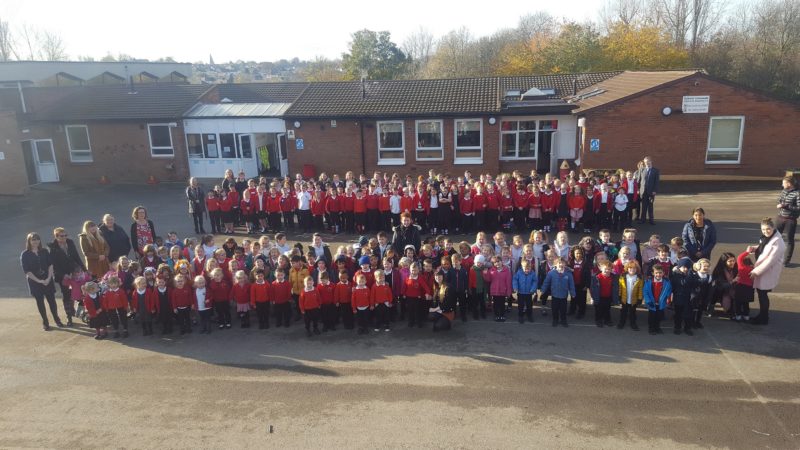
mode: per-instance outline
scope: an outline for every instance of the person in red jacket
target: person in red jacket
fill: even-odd
[[[313,334],[321,334],[318,326],[320,315],[320,298],[319,293],[315,288],[313,279],[310,275],[304,278],[304,290],[300,293],[299,302],[299,308],[304,320],[308,338],[312,336],[312,323],[313,325]]]
[[[311,209],[313,228],[315,232],[323,232],[323,218],[325,211],[325,200],[322,195],[320,191],[314,191],[312,195],[311,205]]]
[[[408,187],[402,188],[402,195],[400,201],[401,214],[405,212],[411,213],[413,210],[413,206],[414,202],[413,197]]]
[[[337,305],[335,301],[334,292],[334,285],[331,283],[328,271],[319,272],[319,278],[316,288],[319,294],[321,320],[323,324],[322,332],[335,331],[335,327],[337,318]]]
[[[349,281],[350,278],[347,270],[340,270],[338,275],[339,277],[339,283],[336,284],[334,288],[334,303],[338,305],[339,315],[340,315],[345,329],[350,330],[354,328],[354,318],[351,303],[352,291],[352,287]]]
[[[472,230],[475,216],[474,203],[470,189],[464,189],[459,199],[458,203],[461,216],[461,224],[460,231],[463,233],[467,233]]]
[[[354,215],[354,207],[355,197],[351,186],[347,186],[346,193],[343,194],[341,186],[337,189],[337,193],[341,199],[341,208],[342,212],[343,228],[345,232],[350,233],[355,232]]]
[[[420,328],[424,327],[424,322],[427,316],[427,312],[425,297],[431,295],[430,289],[420,276],[420,266],[416,262],[411,264],[409,271],[409,277],[404,281],[401,291],[401,295],[406,298],[407,308],[409,312],[409,319],[408,326],[412,327],[416,325]]]
[[[285,230],[291,230],[295,228],[295,221],[294,217],[298,202],[296,197],[288,186],[284,186],[281,192],[280,208],[283,221],[283,226]]]
[[[219,233],[221,229],[220,212],[220,207],[219,200],[215,191],[212,190],[207,193],[206,202],[206,208],[209,215],[209,219],[211,223],[211,233],[215,234]]]
[[[147,281],[144,276],[139,276],[134,281],[134,289],[131,294],[131,302],[132,308],[142,326],[143,332],[143,336],[148,336],[153,334],[153,319],[157,312],[158,297],[154,294],[153,290],[148,288]]]
[[[517,183],[516,188],[513,194],[513,219],[514,225],[517,231],[520,232],[526,229],[528,210],[529,193],[526,191],[523,183]]]
[[[106,281],[108,289],[103,295],[101,302],[102,308],[108,315],[115,332],[113,338],[120,338],[120,331],[120,324],[123,330],[122,337],[128,337],[127,317],[128,297],[124,290],[120,289],[121,283],[119,277],[113,276]]]
[[[210,280],[208,284],[208,293],[207,295],[212,303],[217,315],[218,329],[231,328],[230,297],[231,287],[225,277],[222,269],[218,267],[209,272]]]
[[[486,204],[486,210],[485,217],[486,215],[484,230],[494,232],[498,230],[498,225],[500,205],[499,204],[499,192],[495,189],[495,185],[492,183],[487,183],[485,192]]]
[[[237,189],[235,184],[229,184],[229,190],[228,195],[231,199],[232,207],[232,217],[234,226],[241,226],[243,218],[240,210],[241,196]]]
[[[355,278],[356,285],[352,290],[352,295],[351,299],[352,311],[357,317],[358,325],[358,334],[368,334],[369,314],[375,308],[371,301],[371,293],[370,289],[367,285],[367,280],[365,274],[358,274]]]
[[[512,216],[514,212],[514,199],[509,189],[504,187],[501,192],[501,195],[499,199],[500,210],[501,226],[505,229],[510,229]]]
[[[367,200],[362,189],[358,188],[355,192],[354,207],[355,233],[363,233],[366,228]]]
[[[594,196],[594,201],[593,199],[595,216],[598,228],[602,229],[609,228],[614,201],[614,193],[609,190],[606,183],[602,183],[600,186],[600,190]]]
[[[571,219],[571,228],[574,232],[578,223],[582,221],[583,214],[586,202],[586,198],[583,194],[579,185],[575,185],[572,192],[568,194],[567,201]]]
[[[276,327],[284,326],[288,328],[290,326],[292,315],[290,300],[292,299],[292,287],[291,282],[286,279],[287,274],[285,269],[279,268],[275,272],[276,279],[271,284],[270,289],[272,302],[275,310],[276,323]]]
[[[108,334],[107,330],[108,320],[106,313],[102,306],[101,297],[99,293],[100,289],[96,282],[87,282],[82,289],[84,294],[82,299],[84,307],[89,317],[89,326],[96,329],[96,333],[93,339],[100,340],[106,338]]]
[[[259,323],[259,329],[269,329],[269,314],[271,297],[270,296],[270,284],[266,281],[264,268],[254,270],[255,280],[251,285],[250,290],[250,303],[252,308],[256,310]]]
[[[186,277],[180,274],[174,278],[174,286],[170,291],[170,297],[171,305],[177,317],[178,325],[180,328],[180,335],[192,333],[190,315],[193,303],[192,298],[192,293],[191,289],[187,284]]]
[[[476,230],[485,230],[487,219],[487,196],[485,193],[481,184],[477,183],[475,185],[475,191],[472,196],[473,208],[475,215],[474,225]]]
[[[267,198],[267,213],[269,230],[274,233],[281,231],[281,196],[276,187],[270,187],[269,194]]]
[[[392,287],[386,283],[385,273],[382,269],[375,272],[375,283],[371,289],[371,297],[370,301],[375,309],[375,326],[374,331],[378,332],[382,327],[386,332],[390,331],[390,314],[393,304],[393,296]]]
[[[332,233],[337,234],[340,232],[341,222],[341,218],[342,200],[339,196],[336,187],[332,186],[329,189],[329,194],[326,199],[325,204],[325,210],[328,217],[331,230]]]
[[[416,191],[413,196],[412,201],[412,216],[415,223],[422,227],[422,231],[425,232],[428,228],[428,215],[430,208],[430,200],[424,184],[425,183],[418,183]]]
[[[220,218],[223,225],[222,233],[227,234],[233,234],[233,225],[234,219],[233,215],[234,199],[229,192],[223,191],[220,195],[218,202],[220,214]]]
[[[559,198],[557,193],[553,192],[550,185],[549,184],[545,186],[545,191],[540,193],[542,209],[542,220],[544,231],[548,232],[552,231],[552,225],[559,202]]]
[[[375,232],[380,231],[379,195],[376,191],[376,186],[370,183],[366,197],[367,223],[367,229]]]
[[[250,324],[249,315],[250,317],[250,286],[247,274],[242,270],[238,270],[235,274],[235,282],[231,289],[231,299],[235,302],[238,315],[240,319],[241,328],[249,328]]]

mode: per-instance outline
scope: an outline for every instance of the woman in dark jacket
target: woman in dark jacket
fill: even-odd
[[[103,215],[103,223],[99,228],[100,232],[107,243],[109,247],[108,262],[116,261],[120,256],[128,256],[131,249],[131,241],[124,229],[115,223],[115,218],[110,214]]]
[[[205,209],[205,193],[201,187],[200,187],[196,178],[192,177],[189,181],[189,185],[186,189],[186,196],[188,200],[188,212],[193,218],[195,233],[202,234],[206,233],[203,226],[203,220]]]
[[[63,304],[67,312],[68,318],[71,322],[70,311],[72,305],[71,288],[61,283],[65,275],[70,275],[77,266],[86,271],[85,266],[73,240],[69,239],[65,230],[61,227],[56,227],[53,232],[55,240],[48,245],[54,269],[54,281],[60,286]]]
[[[693,210],[692,217],[684,226],[682,233],[682,237],[690,258],[695,262],[702,258],[711,259],[711,254],[713,249],[716,244],[716,230],[714,224],[709,220],[705,218],[705,213],[703,208],[698,207]]]
[[[145,246],[155,243],[156,234],[153,222],[149,220],[146,208],[142,206],[136,206],[132,212],[132,216],[133,222],[130,231],[131,245],[133,249],[137,254],[140,259],[144,255],[143,250]]]
[[[48,332],[50,328],[44,303],[46,299],[55,323],[60,327],[64,326],[59,317],[55,297],[54,272],[52,261],[48,250],[41,245],[41,237],[36,233],[29,233],[26,238],[26,249],[21,253],[20,260],[23,272],[25,273],[31,295],[35,298],[43,323],[43,329]]]

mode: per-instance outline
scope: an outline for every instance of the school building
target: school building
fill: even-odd
[[[632,169],[643,156],[650,155],[666,180],[764,180],[780,178],[786,169],[800,166],[800,135],[793,129],[800,118],[800,105],[694,71],[636,71],[454,79],[197,85],[175,82],[64,86],[41,86],[10,82],[0,83],[0,195],[18,195],[35,183],[113,183],[185,182],[188,177],[220,178],[226,169],[271,177],[305,174],[384,171],[418,175],[431,169],[454,174],[521,170],[557,173],[564,161],[573,169]]]

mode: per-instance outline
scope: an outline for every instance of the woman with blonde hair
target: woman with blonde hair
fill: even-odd
[[[102,234],[98,230],[98,226],[92,221],[86,221],[83,226],[83,231],[79,235],[79,243],[86,260],[86,265],[92,276],[99,279],[109,270],[109,246]]]

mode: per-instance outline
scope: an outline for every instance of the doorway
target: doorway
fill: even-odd
[[[29,185],[44,183],[59,182],[59,176],[57,164],[54,153],[53,140],[47,139],[42,140],[28,140],[22,142],[23,154]]]

